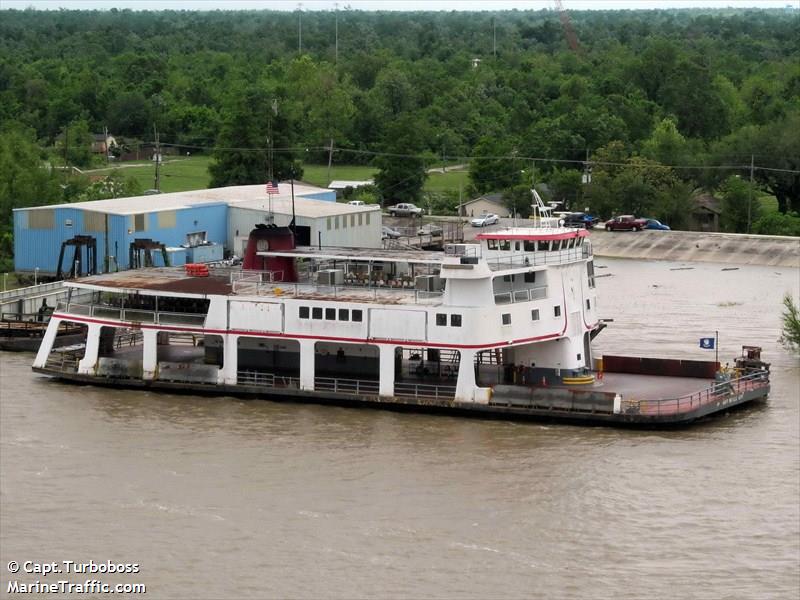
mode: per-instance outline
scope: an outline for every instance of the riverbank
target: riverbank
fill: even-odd
[[[794,237],[679,231],[608,232],[600,228],[593,230],[590,237],[595,255],[602,257],[656,260],[712,262],[740,265],[755,265],[793,267],[800,267],[800,238]]]

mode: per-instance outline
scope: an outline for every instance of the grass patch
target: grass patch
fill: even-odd
[[[431,192],[458,191],[460,186],[464,190],[469,184],[468,170],[462,171],[448,171],[445,173],[436,173],[438,172],[429,173],[424,186],[424,191]]]
[[[12,272],[0,273],[0,291],[4,291],[11,290],[32,285],[32,275],[30,283],[24,278],[21,282],[16,273]]]
[[[165,193],[209,188],[210,176],[207,169],[212,157],[204,156],[182,157],[166,157],[160,171],[161,191]],[[143,190],[154,188],[155,167],[151,161],[139,161],[132,163],[121,163],[107,169],[93,171],[91,175],[99,175],[108,174],[115,169],[122,173],[126,178],[133,178],[137,180]]]
[[[330,172],[330,181],[328,178],[328,169],[327,165],[321,165],[303,164],[304,173],[302,179],[305,182],[323,188],[327,188],[331,180],[353,180],[360,181],[372,179],[377,171],[375,167],[367,166],[332,165]]]
[[[762,215],[778,212],[778,203],[776,197],[771,195],[763,195],[757,198],[760,205]]]
[[[190,157],[167,157],[161,168],[161,191],[166,193],[209,188],[210,176],[207,169],[213,158],[199,155]],[[108,174],[117,169],[127,178],[131,177],[137,180],[143,190],[152,189],[154,185],[155,168],[151,161],[138,161],[118,164],[92,171],[92,175]],[[444,173],[429,173],[423,189],[427,192],[457,191],[465,188],[469,185],[468,171],[448,171]],[[361,181],[374,178],[377,169],[370,166],[332,165],[330,173],[331,180],[354,180]],[[305,164],[302,181],[325,189],[329,185],[327,165],[319,165]]]

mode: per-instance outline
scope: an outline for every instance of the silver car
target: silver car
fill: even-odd
[[[469,223],[474,227],[485,227],[490,225],[499,224],[499,216],[495,214],[491,213],[485,213],[481,215],[472,219]]]
[[[400,232],[387,226],[382,226],[382,239],[396,239],[401,237],[402,235]]]

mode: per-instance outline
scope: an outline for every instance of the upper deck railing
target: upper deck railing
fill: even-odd
[[[492,271],[496,271],[531,266],[566,264],[587,259],[591,257],[591,251],[587,244],[581,245],[583,246],[557,251],[538,251],[487,258],[487,263]]]
[[[59,301],[56,308],[57,313],[106,319],[128,322],[154,324],[184,325],[201,326],[205,323],[206,314],[200,313],[183,313],[163,311],[154,311],[135,308],[126,308],[103,303],[88,303]]]
[[[389,304],[423,304],[436,305],[442,302],[443,291],[427,291],[410,288],[381,285],[370,286],[350,285],[323,285],[311,282],[303,283],[270,283],[254,281],[240,281],[235,290],[236,294],[258,296],[289,297],[332,299],[343,301],[384,303]]]

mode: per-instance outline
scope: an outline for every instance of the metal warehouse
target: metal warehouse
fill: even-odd
[[[174,266],[189,262],[208,262],[222,258],[223,248],[232,253],[241,253],[241,241],[255,224],[270,221],[269,209],[273,209],[272,220],[279,225],[289,224],[292,213],[291,185],[282,181],[277,195],[268,196],[264,185],[240,186],[27,208],[14,209],[14,235],[15,269],[19,272],[38,272],[42,275],[57,275],[60,259],[62,272],[69,272],[73,266],[86,273],[93,257],[97,272],[121,270],[140,265],[140,255],[156,266],[163,266],[165,258]],[[325,244],[341,243],[345,239],[354,241],[351,245],[380,246],[381,219],[378,207],[353,206],[335,203],[335,192],[302,184],[294,184],[296,224],[305,227],[306,237],[312,236],[315,245],[322,231]],[[331,220],[330,230],[327,226],[328,216]]]
[[[364,205],[358,206],[332,202],[321,202],[303,197],[297,197],[297,185],[294,206],[295,223],[298,229],[298,245],[310,245],[377,248],[381,247],[382,215],[379,205]],[[271,202],[267,199],[243,202],[232,205],[229,210],[228,240],[233,240],[229,247],[236,255],[243,256],[249,234],[257,223],[273,223],[278,226],[286,226],[291,223],[293,212],[291,197],[282,196],[273,196]]]

